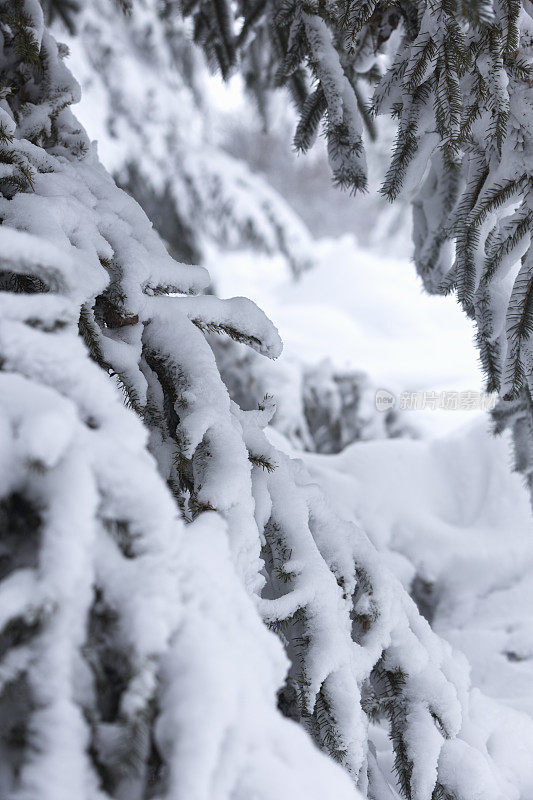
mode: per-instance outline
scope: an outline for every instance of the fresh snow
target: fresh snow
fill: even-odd
[[[368,723],[379,680],[402,676],[396,696],[413,800],[430,798],[437,776],[447,795],[472,800],[529,800],[533,797],[530,604],[532,563],[530,513],[524,490],[508,468],[508,442],[488,438],[485,418],[459,429],[460,413],[419,415],[422,429],[456,428],[444,438],[356,443],[334,456],[296,453],[276,430],[266,429],[275,407],[269,398],[256,410],[241,411],[227,394],[204,332],[229,332],[271,359],[280,355],[280,331],[290,358],[311,364],[334,353],[339,365],[367,369],[374,380],[395,391],[480,388],[467,325],[459,322],[451,300],[423,300],[408,264],[367,255],[349,238],[315,243],[317,268],[292,285],[274,260],[213,251],[207,260],[219,293],[232,299],[192,295],[208,286],[206,270],[175,263],[135,202],[117,189],[86,142],[74,157],[72,139],[83,134],[65,108],[56,117],[64,137],[53,153],[22,139],[39,122],[47,127],[52,109],[44,102],[23,114],[13,147],[35,169],[35,190],[2,199],[4,265],[11,271],[43,277],[51,293],[3,298],[0,331],[2,398],[0,409],[2,500],[35,503],[39,542],[5,550],[15,565],[0,585],[2,628],[22,626],[26,638],[8,647],[0,678],[36,700],[13,704],[22,724],[31,726],[33,748],[20,769],[8,751],[0,769],[0,786],[6,795],[103,800],[93,758],[113,774],[118,798],[145,795],[152,735],[166,767],[156,790],[161,797],[200,800],[359,797],[348,774],[381,800],[394,799],[390,742],[382,725]],[[25,4],[48,51],[58,105],[62,91],[78,94],[43,27],[38,3],[28,0]],[[104,707],[109,653],[124,684],[114,714]],[[145,425],[124,405],[105,369],[117,378],[131,404],[143,407]],[[77,330],[84,321],[100,367],[90,360]],[[317,751],[302,727],[345,766],[345,772]],[[277,702],[302,716],[300,728],[279,713]],[[173,487],[191,524],[185,527],[166,484]],[[115,301],[118,327],[101,323]],[[353,112],[344,96],[337,110],[340,122]],[[13,725],[13,713],[3,696],[2,720]],[[123,764],[133,747],[137,765]],[[260,302],[268,317],[241,294]]]
[[[533,625],[531,621],[531,599],[533,595],[533,528],[528,496],[519,477],[509,469],[509,437],[494,438],[488,430],[488,420],[484,419],[433,441],[402,440],[356,443],[337,456],[305,455],[305,461],[328,494],[339,514],[349,519],[357,518],[378,548],[396,555],[397,570],[407,586],[415,579],[423,609],[430,616],[433,628],[469,657],[474,684],[492,697],[533,715]]]
[[[404,586],[412,591],[434,630],[467,656],[473,686],[469,706],[484,744],[504,773],[519,783],[521,798],[533,798],[533,625],[531,620],[533,589],[533,529],[529,499],[520,477],[511,471],[511,437],[493,437],[488,415],[474,411],[426,411],[405,412],[405,417],[424,434],[424,438],[356,442],[335,456],[302,452],[271,427],[267,437],[277,448],[303,461],[339,516],[360,524]],[[451,298],[435,298],[423,294],[411,264],[393,257],[383,258],[360,248],[350,236],[338,241],[319,240],[314,248],[318,266],[293,283],[281,258],[269,259],[243,252],[213,253],[208,268],[221,297],[239,290],[256,301],[275,322],[284,341],[284,353],[276,364],[267,367],[274,387],[284,394],[284,384],[276,385],[276,372],[289,375],[301,363],[314,364],[326,356],[340,367],[365,368],[377,384],[398,393],[404,390],[481,390],[482,382],[472,342],[473,329]],[[386,763],[387,757],[380,728],[372,732],[378,750]],[[471,792],[476,796],[484,782],[472,774]]]
[[[452,298],[432,297],[424,293],[411,263],[393,256],[384,257],[360,248],[352,237],[348,235],[338,240],[317,240],[314,245],[315,267],[293,282],[282,257],[269,258],[247,251],[211,252],[206,263],[218,294],[225,297],[240,293],[254,300],[278,328],[284,345],[281,363],[294,357],[309,365],[329,358],[338,368],[351,368],[367,372],[376,386],[394,392],[398,399],[402,391],[435,392],[456,390],[482,392],[482,378],[473,344],[473,328]],[[406,416],[410,423],[432,434],[460,426],[474,416],[474,411],[444,410],[409,411]]]
[[[529,498],[519,476],[511,472],[509,465],[510,437],[494,438],[488,429],[488,420],[483,418],[434,440],[387,440],[354,443],[337,456],[295,452],[276,430],[267,433],[275,445],[301,458],[342,519],[359,523],[404,585],[413,590],[422,611],[430,619],[433,629],[466,655],[470,666],[472,684],[477,688],[470,697],[470,711],[486,738],[486,747],[504,772],[518,779],[523,798],[533,796],[533,630],[530,607],[533,594],[533,531]],[[480,791],[473,778],[472,791]]]

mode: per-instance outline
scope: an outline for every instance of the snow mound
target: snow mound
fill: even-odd
[[[357,442],[336,456],[305,454],[304,461],[343,519],[358,521],[413,596],[435,631],[468,656],[475,690],[470,694],[470,713],[479,729],[474,738],[488,751],[504,772],[517,778],[524,798],[533,796],[533,628],[533,529],[528,495],[520,479],[509,467],[510,451],[509,437],[493,438],[486,418],[433,441],[397,440]],[[469,739],[468,723],[461,732]],[[282,444],[281,437],[275,433],[276,443]]]

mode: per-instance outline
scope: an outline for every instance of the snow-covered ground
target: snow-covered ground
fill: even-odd
[[[480,393],[482,389],[482,379],[473,342],[473,328],[452,297],[435,297],[423,293],[413,265],[404,259],[386,258],[358,247],[353,237],[348,235],[339,239],[317,241],[315,247],[316,266],[294,282],[282,258],[267,258],[248,252],[212,253],[207,265],[219,294],[223,297],[244,295],[254,300],[277,325],[284,343],[285,358],[296,357],[311,365],[329,357],[339,368],[349,367],[366,371],[374,384],[394,393],[399,404],[401,391],[432,392],[452,391]],[[409,421],[429,434],[436,434],[459,427],[476,416],[476,410],[442,410],[438,399],[435,409],[409,411]]]
[[[433,629],[468,657],[474,689],[470,699],[470,717],[484,734],[490,755],[509,778],[521,786],[521,798],[533,798],[533,632],[532,615],[533,583],[533,534],[529,499],[519,477],[508,468],[509,440],[491,437],[486,419],[481,418],[446,435],[429,440],[392,439],[354,443],[335,456],[296,452],[275,429],[268,432],[272,443],[292,456],[302,458],[315,481],[323,488],[340,518],[359,522],[403,584],[414,591],[420,608],[431,622]],[[371,737],[386,763],[391,754],[382,729],[376,728]]]
[[[509,440],[491,437],[486,418],[481,418],[435,440],[410,440],[406,439],[356,442],[337,455],[300,454],[312,475],[325,491],[340,517],[359,522],[406,586],[413,588],[420,607],[436,631],[466,655],[470,665],[472,685],[478,688],[471,697],[471,714],[486,732],[488,751],[505,772],[522,782],[523,797],[533,797],[533,622],[533,529],[528,496],[518,476],[509,469]],[[288,447],[276,431],[269,432],[278,447]],[[382,733],[376,731],[375,740],[379,750]]]
[[[407,586],[415,579],[419,604],[436,630],[467,655],[472,668],[473,683],[490,696],[533,714],[533,626],[531,617],[533,594],[533,532],[529,499],[519,477],[508,469],[509,441],[492,437],[482,418],[464,428],[432,441],[392,440],[355,443],[337,456],[304,455],[308,467],[329,495],[338,513],[348,519],[357,519],[380,550],[392,550],[392,564]]]

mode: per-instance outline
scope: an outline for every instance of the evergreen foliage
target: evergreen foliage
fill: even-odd
[[[286,437],[295,448],[318,453],[338,453],[355,441],[403,437],[417,438],[417,430],[407,422],[406,415],[392,409],[385,412],[375,410],[376,387],[363,372],[352,370],[339,370],[328,359],[313,366],[307,366],[296,359],[284,356],[280,361],[269,363],[248,348],[243,348],[234,342],[216,337],[210,339],[220,373],[232,399],[243,409],[255,408],[259,397],[275,398],[275,412],[270,425]]]
[[[42,7],[47,22],[52,23],[57,19],[61,20],[68,30],[72,33],[76,31],[77,18],[82,6],[81,0],[43,0]]]
[[[174,262],[136,202],[119,189],[101,165],[69,108],[79,91],[60,56],[65,55],[45,29],[38,0],[0,0],[1,69],[7,88],[0,103],[4,159],[0,204],[0,384],[0,796],[33,800],[212,800],[358,798],[356,787],[378,800],[394,796],[384,764],[368,742],[369,719],[387,721],[400,789],[409,800],[449,797],[470,800],[472,786],[488,800],[518,795],[513,779],[495,766],[484,731],[469,714],[468,670],[451,648],[436,636],[362,531],[337,518],[301,464],[275,450],[262,432],[275,410],[267,398],[258,410],[243,411],[229,399],[204,332],[227,335],[272,359],[282,346],[275,328],[251,301],[201,295],[209,280],[204,269]],[[342,764],[354,783],[274,708],[275,694],[288,676],[278,698],[279,708],[309,731],[321,748]],[[277,630],[283,648],[266,626]]]
[[[219,145],[209,105],[208,72],[202,52],[191,43],[187,26],[172,3],[155,0],[133,4],[126,16],[115,0],[91,0],[83,4],[74,19],[76,35],[70,35],[58,24],[57,29],[62,39],[65,35],[71,52],[70,61],[84,87],[92,134],[97,138],[100,155],[111,170],[117,183],[135,198],[150,218],[176,258],[187,263],[200,263],[212,245],[233,249],[247,247],[269,254],[281,254],[295,276],[312,263],[310,237],[305,227],[283,199],[238,159],[231,156]],[[206,2],[206,9],[215,7]]]
[[[259,544],[253,522],[248,455],[209,347],[194,322],[223,326],[266,352],[277,353],[278,339],[260,311],[241,299],[235,319],[215,297],[199,298],[196,308],[185,295],[207,285],[206,271],[174,262],[135,202],[116,187],[98,162],[83,131],[67,107],[79,92],[44,24],[38,2],[0,2],[2,75],[11,88],[0,104],[5,154],[1,199],[0,385],[0,796],[33,800],[212,797],[223,783],[227,797],[249,798],[250,788],[264,786],[261,798],[279,798],[280,792],[264,780],[265,770],[272,769],[290,797],[314,762],[304,793],[319,799],[332,785],[341,798],[355,797],[349,781],[310,746],[302,732],[286,724],[275,708],[276,692],[286,670],[280,647],[262,625],[247,592],[258,583]],[[239,486],[242,498],[229,535],[220,516],[205,515],[186,531],[164,477],[196,513],[216,502],[230,513]],[[146,449],[147,435],[139,416],[152,423],[153,446],[165,475],[162,479]],[[123,406],[115,379],[137,414]],[[216,496],[216,474],[228,476]],[[177,462],[187,462],[186,475],[179,472]]]
[[[334,180],[354,191],[365,187],[365,175],[361,133],[369,115],[388,114],[397,120],[397,138],[381,192],[392,201],[401,193],[411,196],[413,202],[415,263],[426,289],[433,294],[455,291],[464,311],[476,321],[478,347],[489,390],[500,392],[499,419],[514,427],[516,438],[523,435],[523,416],[511,413],[518,396],[526,403],[529,429],[533,420],[530,300],[532,207],[533,20],[528,0],[492,1],[421,0],[396,3],[350,0],[302,3],[297,0],[280,0],[267,4],[242,0],[235,5],[234,27],[242,31],[237,37],[242,74],[265,108],[265,90],[286,83],[301,113],[294,144],[303,151],[311,147],[323,118]],[[530,485],[533,480],[533,453],[517,439],[518,467]],[[199,11],[194,3],[185,10],[196,17]],[[360,100],[372,92],[369,108]]]

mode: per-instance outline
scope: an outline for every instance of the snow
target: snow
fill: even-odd
[[[301,797],[323,797],[328,785],[344,800],[358,796],[347,776],[315,749],[303,732],[276,711],[276,693],[287,666],[280,642],[264,627],[249,594],[261,583],[258,534],[253,521],[250,465],[240,429],[206,340],[189,315],[201,324],[240,325],[271,356],[280,351],[279,337],[264,315],[247,300],[228,302],[203,297],[195,310],[185,297],[161,298],[155,290],[162,285],[190,293],[205,285],[205,270],[175,263],[135,202],[117,188],[89,150],[78,160],[63,144],[54,155],[18,139],[12,144],[33,165],[35,190],[2,198],[4,268],[47,281],[52,292],[3,296],[0,329],[1,374],[0,429],[2,521],[8,520],[2,543],[2,631],[6,653],[0,668],[0,717],[2,724],[0,794],[42,798],[100,800],[109,795],[100,785],[94,753],[115,783],[114,796],[139,798],[145,787],[151,721],[159,708],[163,748],[169,753],[169,787],[160,787],[161,797],[175,797],[180,784],[189,797],[247,797],[262,784],[261,798],[280,797],[280,784],[303,785]],[[154,379],[146,367],[151,384],[138,367],[142,351],[163,360],[178,388],[182,366],[186,381],[184,426],[196,446],[204,436],[212,438],[212,463],[196,462],[207,498],[226,504],[228,524],[213,514],[193,528],[189,548],[176,504],[146,449],[149,433],[132,411],[127,409],[106,370],[91,361],[77,329],[82,305],[97,342],[109,338],[110,371],[128,365],[132,385],[154,392]],[[127,324],[122,331],[95,324],[95,300],[118,274]],[[173,655],[185,661],[194,690],[191,698],[171,668],[163,688],[157,676]],[[197,741],[201,763],[172,761],[172,754],[183,740],[183,723],[190,741]],[[31,745],[14,758],[9,739],[18,725],[31,732]],[[163,700],[178,691],[181,699],[170,707],[170,733]],[[209,705],[200,717],[201,699],[217,698],[219,714]],[[32,120],[47,119],[47,108],[30,108]],[[77,122],[66,112],[61,121],[67,134]],[[16,501],[33,520],[17,521]],[[117,693],[117,710],[109,711],[109,692]],[[119,693],[106,670],[117,672]],[[224,664],[225,682],[220,692],[220,667]],[[266,779],[275,767],[278,785]],[[206,641],[216,649],[206,660]]]
[[[170,763],[180,765],[171,773],[168,797],[190,798],[194,800],[218,800],[229,796],[238,800],[284,797],[300,800],[330,796],[355,800],[358,796],[346,774],[328,763],[325,756],[319,754],[300,728],[280,716],[275,709],[275,693],[286,668],[286,661],[276,648],[277,660],[265,661],[264,651],[274,648],[274,636],[262,626],[233,571],[224,526],[213,514],[207,514],[195,522],[185,544],[184,559],[192,571],[191,575],[183,574],[183,591],[189,602],[179,637],[165,662],[162,693],[164,710],[156,729],[158,742]],[[308,773],[305,764],[316,764],[312,774]],[[201,588],[194,578],[202,574]]]
[[[210,81],[200,54],[191,48],[184,23],[177,14],[168,23],[172,45],[165,39],[164,26],[153,24],[154,2],[137,7],[128,18],[118,17],[116,9],[104,0],[93,0],[81,14],[79,36],[68,36],[62,28],[59,35],[67,41],[70,52],[67,64],[83,85],[82,100],[75,111],[97,145],[99,156],[106,167],[124,185],[128,180],[128,169],[133,165],[147,187],[161,195],[167,189],[165,202],[173,207],[181,225],[194,231],[200,251],[214,240],[236,248],[245,242],[266,253],[283,252],[296,273],[310,264],[310,236],[302,222],[285,201],[258,175],[253,174],[239,159],[232,158],[214,143],[212,113],[207,102]],[[172,236],[179,239],[179,233],[172,230]]]
[[[284,344],[282,362],[294,358],[307,364],[316,364],[326,357],[340,368],[351,368],[367,372],[375,386],[387,389],[398,395],[401,391],[482,391],[482,379],[473,345],[473,328],[453,299],[424,295],[412,263],[391,257],[385,258],[360,248],[350,235],[337,240],[316,241],[314,254],[317,266],[293,282],[281,258],[272,259],[245,252],[210,253],[207,264],[218,294],[223,297],[241,293],[254,300],[278,328]],[[410,411],[408,421],[430,434],[459,427],[474,415],[474,411],[448,410]]]
[[[2,757],[0,787],[6,795],[102,800],[109,794],[98,786],[98,767],[112,775],[115,797],[205,800],[356,798],[367,791],[367,766],[372,796],[395,796],[385,718],[404,749],[412,800],[428,800],[438,780],[446,794],[470,800],[531,800],[533,788],[531,694],[531,525],[526,493],[507,467],[507,442],[488,438],[485,419],[442,438],[358,443],[333,456],[302,454],[296,459],[278,431],[266,430],[275,406],[269,399],[256,411],[242,411],[231,401],[203,331],[224,330],[272,359],[281,355],[279,328],[290,358],[315,363],[320,354],[335,355],[340,366],[362,367],[392,388],[461,388],[478,377],[451,301],[422,301],[405,262],[377,260],[360,251],[351,238],[316,243],[318,268],[291,285],[273,260],[250,270],[249,254],[214,254],[212,271],[223,295],[234,280],[252,299],[191,296],[207,286],[207,271],[174,262],[135,201],[117,189],[90,149],[78,159],[66,146],[77,122],[61,111],[65,137],[52,154],[16,138],[15,145],[36,171],[34,191],[2,199],[0,236],[12,270],[48,278],[56,295],[6,297],[0,322],[0,409],[1,499],[7,504],[17,492],[35,512],[35,526],[25,525],[29,545],[6,550],[12,570],[0,584],[1,616],[6,625],[38,623],[38,631],[9,647],[0,682],[30,687],[32,701],[15,709],[33,737],[22,765]],[[91,361],[77,327],[82,309],[95,352]],[[102,324],[100,303],[117,304],[118,326]],[[138,415],[125,407],[107,372],[118,378]],[[28,124],[49,116],[46,104],[28,111]],[[151,763],[152,736],[164,763],[161,774]],[[303,723],[298,727],[278,711],[282,701]],[[3,704],[0,719],[11,725],[18,721]],[[344,770],[318,751],[312,739],[341,762]],[[370,724],[372,702],[382,714],[381,724]],[[272,324],[251,300],[258,299],[275,320]],[[452,645],[469,655],[475,687],[471,688],[468,662]],[[444,417],[435,415],[432,428],[444,427]],[[121,689],[110,686],[110,665]]]
[[[471,720],[462,724],[461,740],[446,741],[440,750],[434,727],[420,734],[416,713],[412,718],[412,747],[427,747],[427,764],[432,763],[431,747],[439,753],[439,774],[456,791],[471,797],[533,797],[533,645],[531,619],[533,590],[533,529],[529,499],[520,477],[511,471],[511,438],[493,438],[487,416],[473,411],[413,411],[409,418],[427,434],[423,440],[386,440],[355,443],[336,456],[303,453],[271,427],[266,437],[282,451],[303,459],[313,478],[326,493],[333,508],[344,520],[359,523],[377,547],[381,558],[408,589],[413,591],[438,634],[466,655],[474,689],[465,688]],[[451,298],[433,298],[422,294],[411,264],[392,258],[384,259],[361,249],[349,238],[315,243],[318,266],[293,285],[281,260],[253,258],[246,253],[213,254],[208,267],[221,296],[239,290],[256,300],[276,324],[284,341],[284,352],[271,374],[274,388],[276,369],[292,370],[302,362],[313,365],[326,354],[341,367],[365,368],[374,380],[391,390],[412,389],[480,390],[481,378],[475,357],[471,327]],[[471,746],[491,754],[500,774],[487,772]],[[379,730],[372,733],[382,766],[389,758]],[[414,779],[422,795],[427,772]],[[296,581],[302,559],[297,557]],[[469,767],[457,766],[467,757]]]
[[[264,628],[238,571],[239,557],[230,555],[236,528],[232,517],[231,537],[221,517],[210,513],[193,525],[187,538],[171,498],[145,449],[146,433],[140,421],[125,408],[106,374],[88,359],[75,327],[61,328],[52,333],[24,322],[28,312],[37,315],[33,296],[27,302],[6,303],[0,327],[0,345],[3,361],[0,413],[1,453],[9,458],[10,473],[2,483],[2,497],[13,491],[29,493],[39,506],[43,519],[37,565],[16,570],[1,582],[2,624],[22,617],[29,626],[36,618],[43,627],[40,637],[9,651],[0,671],[1,685],[18,680],[27,669],[38,708],[31,714],[32,734],[38,750],[22,769],[20,789],[31,797],[104,799],[86,753],[90,739],[110,768],[157,694],[162,709],[154,732],[169,765],[167,797],[222,798],[274,797],[321,798],[330,789],[342,800],[358,797],[348,777],[317,751],[301,729],[277,713],[275,695],[287,666],[279,641]],[[96,586],[118,618],[114,646],[121,645],[131,674],[121,699],[119,723],[100,720],[97,708],[98,642],[86,639],[87,618]],[[225,468],[242,493],[241,514],[252,504],[243,488],[249,479],[249,463],[236,426],[229,429],[241,447],[240,462],[247,466],[241,477],[235,469]],[[58,298],[41,297],[41,319],[61,308]],[[126,775],[120,779],[124,795],[137,796],[137,778]],[[125,552],[114,526],[128,526],[130,552]],[[194,331],[210,354],[202,335],[183,314],[184,339]],[[0,785],[10,792],[9,755]],[[206,382],[209,366],[196,357],[194,363]],[[254,559],[241,553],[242,563],[253,572]],[[46,447],[54,433],[54,448]],[[90,729],[82,708],[93,722]],[[229,397],[224,400],[229,420]]]
[[[488,429],[488,420],[482,419],[434,440],[391,440],[354,443],[338,455],[326,456],[308,453],[302,456],[312,476],[321,486],[341,518],[359,523],[406,587],[414,587],[434,630],[467,656],[473,685],[479,688],[470,694],[470,712],[482,733],[470,734],[467,726],[463,730],[466,740],[482,736],[497,765],[521,787],[521,797],[532,797],[533,783],[533,646],[531,619],[533,588],[533,528],[528,496],[519,476],[509,470],[509,437],[495,439]],[[483,782],[472,774],[470,790],[461,784],[463,790],[478,798]],[[441,757],[443,771],[454,749],[460,744],[447,743]],[[291,450],[276,431],[268,431],[269,438],[287,451]]]

